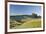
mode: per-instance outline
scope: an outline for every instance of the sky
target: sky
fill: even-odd
[[[41,15],[41,6],[37,6],[29,5],[15,5],[11,4],[10,7],[10,15],[31,15],[33,12],[37,14],[37,15]]]

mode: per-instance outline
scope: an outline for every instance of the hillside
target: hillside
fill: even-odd
[[[32,15],[17,15],[15,16],[10,16],[10,28],[15,28],[13,29],[17,28],[15,29],[22,28],[32,28],[41,27],[41,18],[37,17],[39,18],[32,18]]]

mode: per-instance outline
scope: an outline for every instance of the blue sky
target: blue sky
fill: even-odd
[[[41,6],[37,6],[27,5],[12,5],[11,3],[10,8],[10,15],[31,15],[32,13],[33,12],[37,14],[38,15],[42,14],[41,13]]]

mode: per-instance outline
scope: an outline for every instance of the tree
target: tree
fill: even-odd
[[[32,14],[32,18],[37,18],[37,14],[33,13]]]

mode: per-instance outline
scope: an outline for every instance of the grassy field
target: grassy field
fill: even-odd
[[[41,27],[41,19],[40,18],[36,18],[32,19],[33,18],[26,18],[28,19],[24,19],[20,20],[23,22],[18,22],[14,20],[15,21],[11,21],[10,26],[11,29],[17,29],[28,28],[37,28]]]
[[[33,20],[29,20],[25,22],[25,23],[20,26],[20,28],[39,28],[41,26],[41,22],[40,19],[31,19]]]

